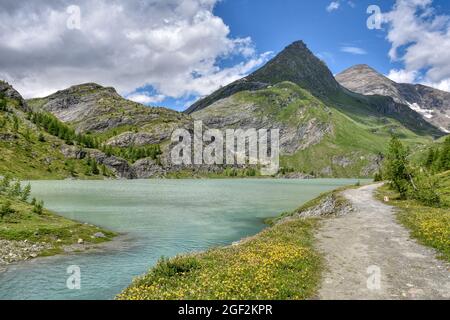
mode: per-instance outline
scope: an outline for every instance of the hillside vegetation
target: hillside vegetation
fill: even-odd
[[[318,227],[318,221],[314,219],[307,220],[295,220],[277,225],[238,245],[219,249],[214,249],[204,253],[177,257],[169,260],[164,258],[146,275],[135,280],[131,286],[118,295],[117,300],[212,300],[216,299],[225,300],[243,299],[250,300],[298,300],[311,298],[315,293],[319,284],[321,265],[321,259],[312,246],[314,230]]]
[[[19,180],[14,180],[7,176],[0,180],[0,240],[9,240],[8,245],[14,247],[11,252],[12,256],[20,255],[22,247],[35,248],[36,246],[39,248],[33,257],[51,255],[63,252],[66,246],[77,245],[96,244],[111,240],[116,234],[94,226],[70,220],[57,215],[45,208],[43,202],[35,199],[29,199],[31,190],[30,185],[22,186]],[[0,260],[7,260],[11,258],[10,256],[3,257],[3,247],[0,251]]]
[[[380,199],[388,196],[391,200],[391,204],[399,208],[398,220],[411,230],[411,235],[422,243],[436,249],[444,259],[450,260],[450,170],[450,137],[447,137],[444,142],[432,147],[422,163],[410,163],[409,151],[396,139],[392,140],[383,173],[384,178],[390,182],[380,190]]]
[[[11,174],[16,177],[24,179],[61,179],[69,177],[76,177],[80,178],[91,177],[91,167],[86,161],[78,159],[69,159],[61,152],[66,143],[56,136],[50,134],[37,126],[31,121],[29,113],[22,112],[19,108],[19,101],[0,95],[0,171],[1,175]]]
[[[371,177],[378,171],[389,140],[392,134],[400,136],[405,143],[414,148],[428,144],[432,141],[431,136],[421,136],[404,127],[398,120],[387,117],[381,117],[372,111],[361,109],[350,117],[347,111],[341,110],[330,102],[324,102],[292,82],[282,82],[273,86],[255,91],[243,91],[235,94],[228,98],[219,101],[206,108],[192,114],[194,119],[201,120],[210,127],[230,128],[280,128],[281,146],[281,160],[282,170],[288,172],[301,172],[318,177]]]

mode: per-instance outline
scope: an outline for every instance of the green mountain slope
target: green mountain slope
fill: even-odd
[[[443,134],[440,130],[424,120],[420,115],[406,105],[397,102],[391,97],[375,95],[367,96],[352,92],[339,85],[324,63],[314,56],[303,42],[295,42],[286,48],[267,64],[247,77],[217,91],[193,105],[187,112],[195,119],[201,120],[210,128],[239,128],[246,129],[253,128],[280,129],[283,172],[293,176],[297,173],[318,177],[370,177],[379,169],[390,135],[396,135],[415,148],[421,148]]]
[[[432,135],[438,137],[444,133],[423,119],[421,115],[414,111],[408,106],[397,101],[390,97],[380,96],[366,96],[347,90],[338,83],[324,62],[315,56],[302,41],[297,41],[288,46],[268,63],[248,76],[220,89],[192,105],[185,113],[191,114],[201,110],[220,100],[242,91],[256,91],[286,81],[294,83],[306,90],[329,105],[339,109],[356,120],[365,122],[366,118],[381,117],[390,117],[398,120],[409,129],[419,134]]]
[[[0,81],[0,175],[4,176],[10,174],[17,178],[28,179],[61,179],[71,177],[76,177],[83,178],[91,175],[90,165],[84,160],[73,158],[68,158],[64,153],[73,147],[66,145],[64,141],[50,134],[30,121],[31,115],[30,110],[27,105],[18,92],[5,82]]]
[[[268,128],[280,128],[282,163],[285,171],[301,172],[321,177],[369,177],[378,171],[382,156],[391,134],[401,136],[409,145],[421,145],[431,142],[431,137],[421,137],[404,127],[401,123],[394,119],[386,117],[365,117],[364,122],[356,120],[363,115],[350,117],[345,113],[315,97],[308,91],[291,82],[282,82],[274,86],[256,91],[243,91],[221,100],[202,110],[191,114],[195,119],[203,121],[207,126],[217,128]]]
[[[258,90],[285,81],[289,81],[297,84],[303,88],[308,90],[318,96],[329,96],[336,93],[340,90],[340,86],[335,80],[332,74],[323,62],[313,55],[302,41],[297,41],[287,47],[264,66],[248,76],[220,89],[192,105],[186,112],[190,114],[194,112],[202,110],[218,100],[228,97],[240,91],[252,90]]]
[[[112,88],[103,87],[93,83],[89,83],[71,87],[44,98],[28,100],[28,104],[35,110],[50,112],[63,122],[71,126],[78,132],[95,134],[104,141],[125,133],[128,140],[142,140],[133,142],[140,145],[159,143],[169,138],[174,127],[179,127],[180,123],[189,121],[188,116],[169,109],[157,107],[147,107],[123,98]],[[139,132],[146,133],[147,135],[135,136],[131,134]],[[118,144],[125,146],[126,142],[122,141]]]

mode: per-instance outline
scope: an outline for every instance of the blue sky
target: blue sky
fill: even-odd
[[[340,7],[333,11],[326,10],[332,1],[326,0],[305,1],[293,0],[274,1],[270,0],[222,0],[215,6],[214,13],[221,18],[230,28],[230,36],[238,38],[251,37],[258,52],[265,52],[270,51],[277,53],[293,41],[302,40],[307,44],[311,51],[325,61],[334,74],[338,73],[356,64],[367,64],[386,75],[393,69],[401,69],[403,65],[402,61],[393,61],[388,54],[392,44],[386,40],[387,33],[386,26],[379,30],[375,29],[370,30],[367,26],[367,19],[371,16],[367,12],[367,8],[371,5],[378,5],[383,12],[390,11],[395,1],[377,1],[371,0],[337,1]],[[194,99],[193,95],[185,99],[169,99],[162,101],[162,104],[179,110],[185,102]],[[436,12],[444,14],[450,12],[450,1],[440,1],[434,0],[433,5]],[[347,47],[362,49],[359,53],[344,52]],[[218,63],[219,67],[226,66],[230,61],[226,60]]]
[[[450,92],[450,1],[444,0],[180,0],[66,0],[39,2],[5,0],[0,3],[0,78],[9,82],[26,98],[41,97],[80,83],[92,82],[114,87],[123,97],[148,105],[164,106],[182,111],[197,99],[231,82],[243,77],[261,66],[293,41],[303,40],[314,53],[327,63],[333,73],[338,73],[353,65],[366,63],[397,82],[423,83]],[[367,28],[368,6],[378,6],[382,15],[381,28],[375,30]]]

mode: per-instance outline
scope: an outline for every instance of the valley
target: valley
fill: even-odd
[[[379,171],[386,145],[391,135],[396,135],[415,150],[423,148],[435,139],[445,135],[445,122],[432,122],[410,106],[419,100],[399,98],[400,89],[390,82],[391,89],[364,88],[364,81],[358,79],[365,74],[383,80],[382,76],[367,68],[356,67],[337,76],[337,81],[322,61],[315,57],[303,42],[299,41],[288,46],[264,66],[248,76],[229,85],[196,102],[183,113],[159,107],[148,107],[122,98],[114,89],[91,83],[77,85],[49,96],[25,101],[15,89],[3,82],[0,88],[9,112],[3,112],[4,122],[1,144],[4,151],[0,164],[4,171],[25,179],[61,179],[66,178],[89,179],[119,178],[132,179],[174,177],[228,177],[230,170],[237,176],[246,176],[250,171],[259,169],[250,165],[238,167],[218,165],[177,166],[170,162],[171,133],[176,129],[185,129],[192,133],[194,120],[203,121],[206,129],[280,129],[281,170],[279,176],[297,176],[322,178],[371,177]],[[445,94],[416,89],[421,92],[422,106],[427,101],[436,101],[427,105],[445,118],[447,108]],[[14,113],[20,120],[19,126],[14,133]],[[352,78],[360,87],[352,86]],[[13,154],[17,157],[15,162],[11,158]]]
[[[412,254],[424,253],[433,263],[407,262],[428,268],[435,262],[434,251],[422,251],[422,245],[431,247],[448,260],[448,242],[440,238],[448,236],[448,190],[450,110],[448,93],[421,85],[395,83],[366,65],[357,65],[334,76],[325,63],[313,54],[304,42],[297,41],[289,45],[266,64],[248,75],[196,101],[182,113],[163,107],[148,106],[125,99],[114,88],[92,83],[78,84],[44,97],[26,100],[8,83],[0,80],[0,174],[5,187],[0,195],[1,217],[0,222],[1,260],[9,266],[0,276],[0,298],[102,299],[150,299],[309,299],[336,291],[335,283],[328,287],[321,280],[340,278],[340,274],[324,274],[328,263],[334,265],[333,247],[345,252],[346,229],[354,228],[357,243],[365,230],[372,244],[380,240],[380,234],[370,222],[382,222],[406,244],[410,235],[421,243],[408,246]],[[182,130],[190,147],[177,154],[190,159],[205,159],[203,152],[197,155],[193,148],[198,141],[210,147],[217,139],[202,138],[204,133],[231,130],[263,130],[279,130],[280,169],[264,177],[262,167],[248,159],[233,165],[217,161],[197,163],[175,163],[171,153],[182,140],[173,138],[173,131]],[[63,277],[68,261],[95,266],[86,272],[92,281],[84,292],[67,291],[57,280]],[[125,234],[125,240],[88,253],[76,254],[81,250],[112,240],[118,233]],[[33,261],[40,278],[30,275],[30,266],[16,262],[61,253],[65,254]],[[374,179],[391,181],[377,192],[373,186],[361,188],[361,184]],[[21,195],[25,190],[18,179],[31,181],[33,199]],[[372,196],[388,196],[390,205],[381,206]],[[48,290],[35,290],[36,281],[48,283]],[[399,247],[391,244],[390,260],[399,254]],[[104,289],[110,271],[118,276]],[[155,267],[130,285],[132,277],[142,275],[151,266]],[[405,292],[403,288],[386,294],[384,298]],[[316,248],[321,234],[324,245],[322,252]],[[355,292],[352,286],[338,298]],[[326,237],[328,231],[337,237],[332,241]],[[373,256],[379,257],[384,251],[379,247]],[[365,212],[362,207],[367,202],[372,210]],[[202,122],[202,130],[197,131],[195,123]],[[358,267],[358,274],[367,270]],[[396,265],[389,270],[394,275]]]

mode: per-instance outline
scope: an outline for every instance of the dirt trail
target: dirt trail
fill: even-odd
[[[327,265],[322,286],[319,292],[319,298],[336,300],[353,299],[450,299],[450,265],[437,259],[434,250],[424,247],[411,239],[407,230],[396,222],[394,208],[374,199],[374,192],[381,185],[370,185],[358,189],[345,191],[343,194],[352,204],[354,211],[344,216],[333,219],[326,219],[317,236],[319,243],[319,249],[324,253]]]

